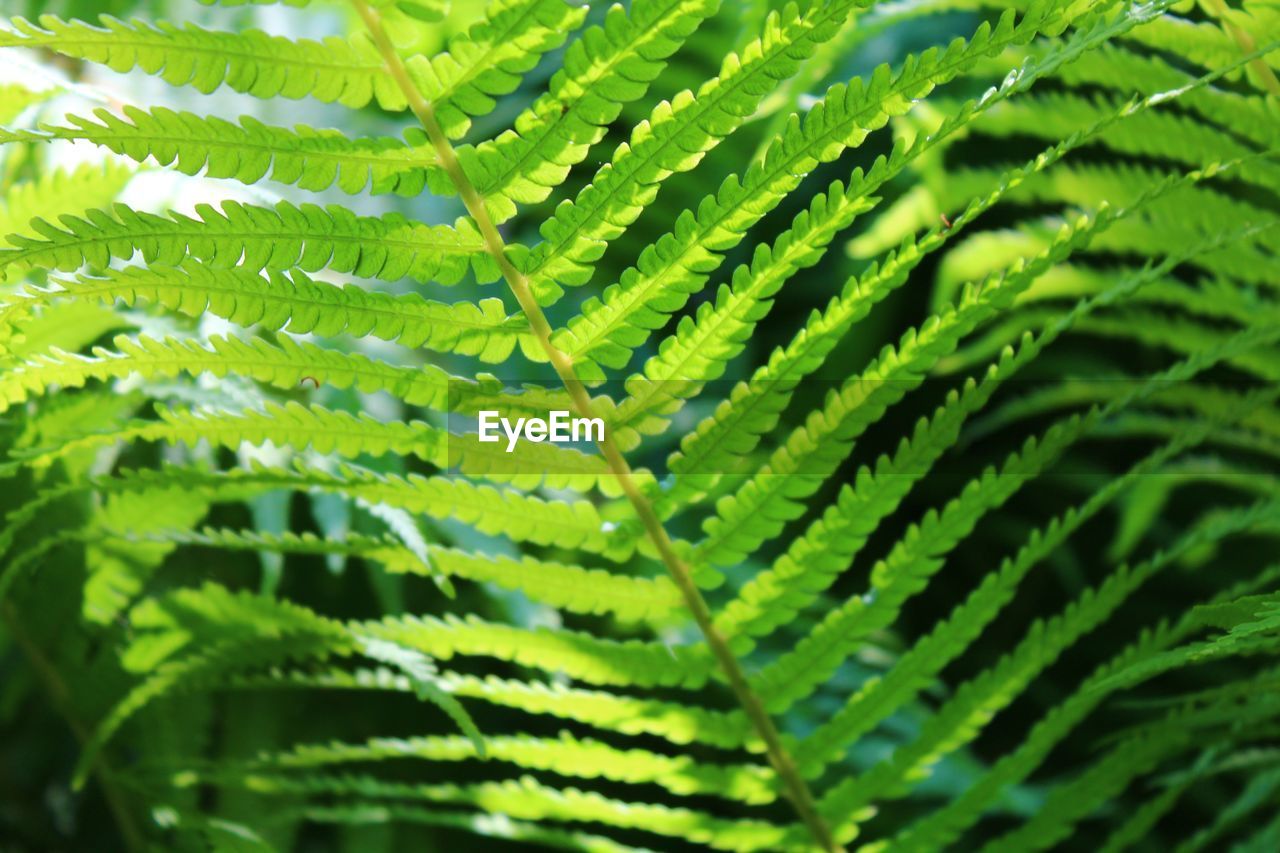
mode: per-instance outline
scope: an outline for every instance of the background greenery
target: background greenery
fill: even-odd
[[[1116,498],[1046,555],[989,627],[814,780],[821,791],[853,777],[871,780],[940,724],[953,731],[902,785],[873,786],[875,809],[834,818],[859,824],[856,841],[910,849],[909,829],[989,782],[1096,670],[1153,627],[1194,614],[1186,636],[1210,662],[1177,667],[1107,698],[1027,772],[993,794],[950,845],[1098,849],[1273,849],[1280,838],[1276,701],[1275,475],[1280,423],[1271,390],[1280,371],[1277,233],[1269,230],[1178,266],[1137,297],[1101,307],[1057,341],[966,424],[964,434],[873,531],[851,564],[743,658],[752,675],[793,650],[837,606],[868,591],[873,566],[971,481],[1064,417],[1142,386],[1139,380],[1253,331],[1248,353],[1215,359],[1194,379],[1114,413],[1013,497],[982,506],[951,547],[916,555],[920,588],[810,695],[777,717],[780,729],[801,741],[827,723],[865,683],[886,675],[1039,527],[1117,484]],[[305,464],[333,472],[335,454],[381,475],[430,474],[437,468],[407,452],[329,452],[261,441],[231,447],[136,440],[56,453],[53,465],[8,465],[0,506],[12,512],[4,559],[11,574],[0,647],[0,850],[120,849],[122,821],[158,846],[453,850],[460,846],[695,849],[702,838],[593,814],[571,799],[566,816],[542,822],[478,785],[528,774],[550,790],[580,788],[610,799],[692,809],[693,820],[794,822],[786,800],[748,804],[707,784],[683,795],[670,768],[636,780],[611,777],[599,753],[478,762],[465,743],[426,757],[401,740],[349,759],[278,760],[296,745],[457,734],[456,720],[397,681],[421,662],[402,650],[360,663],[284,649],[247,599],[218,598],[220,588],[298,604],[341,622],[466,613],[543,637],[565,630],[674,650],[699,643],[688,620],[625,620],[539,599],[536,579],[496,583],[385,570],[374,554],[290,553],[148,534],[217,529],[349,539],[390,533],[413,552],[421,541],[482,553],[581,561],[572,549],[486,534],[448,512],[414,514],[341,495],[292,490],[214,499],[180,477],[123,498],[75,484],[159,465]],[[1213,3],[1181,3],[984,116],[898,173],[816,263],[796,273],[722,375],[629,456],[633,466],[661,473],[677,444],[856,275],[866,275],[906,238],[945,233],[967,208],[1048,147],[1120,111],[1130,96],[1155,94],[1225,69],[1204,88],[1117,122],[1018,187],[918,266],[834,347],[742,470],[753,472],[832,390],[974,283],[1041,253],[1078,213],[1133,204],[1164,179],[1223,162],[1226,173],[1172,188],[1036,279],[1030,290],[930,367],[924,385],[878,419],[780,536],[723,567],[726,583],[706,595],[719,608],[778,557],[837,497],[1024,330],[1043,328],[1104,287],[1206,240],[1275,222],[1280,182],[1271,149],[1280,136],[1277,52],[1244,65],[1242,57],[1280,37],[1280,8],[1266,1],[1226,14]],[[567,322],[700,202],[767,149],[793,111],[806,112],[829,86],[962,36],[1016,4],[911,0],[864,9],[695,168],[673,175],[594,265],[590,281],[547,310],[555,324]],[[36,141],[13,133],[0,154],[0,231],[121,200],[138,210],[191,212],[197,202],[294,200],[446,224],[465,211],[453,196],[317,193],[267,179],[247,186],[108,155],[86,143]],[[12,457],[156,418],[152,404],[244,410],[292,400],[389,421],[442,418],[390,395],[304,382],[276,388],[236,376],[132,379],[46,393],[6,411],[0,443]],[[33,91],[57,90],[30,105],[5,88],[0,115],[13,132],[128,104],[344,131],[348,137],[402,136],[410,114],[169,86],[140,71],[121,75],[71,56],[7,49],[5,75]],[[830,185],[936,124],[1057,41],[1043,38],[970,63],[961,75],[813,172],[736,243],[680,315],[691,316]],[[641,98],[631,99],[561,186],[502,225],[506,243],[533,246],[560,201],[574,198],[658,104],[717,75],[725,56],[751,43],[777,3],[728,0],[681,45]],[[205,7],[188,0],[6,0],[6,14],[95,20],[98,13],[313,38],[363,31],[346,5]],[[15,319],[19,356],[53,346],[82,353],[124,331],[202,340],[235,327],[211,314],[192,317],[152,306],[65,301]],[[137,655],[157,624],[191,642],[189,662],[233,631],[260,631],[261,653],[245,648],[234,666],[189,675],[143,706],[97,759],[97,783],[73,790],[72,773],[94,728],[150,671]],[[711,767],[763,758],[538,712],[530,698],[505,703],[455,690],[480,732],[551,740],[561,733]],[[462,377],[491,370],[509,385],[558,382],[549,367],[516,351],[500,365],[338,333],[323,345],[403,364],[437,364]],[[1167,552],[1173,564],[1059,651],[1038,626],[1133,565]],[[592,685],[502,652],[455,656],[412,688],[492,675],[562,689]],[[434,55],[483,16],[484,4],[455,2],[438,23],[389,12],[401,55]],[[470,127],[464,142],[495,138],[544,92],[565,51],[551,50]],[[496,297],[518,310],[504,286],[467,279],[448,290],[410,279],[371,286],[457,303]],[[734,696],[717,683],[696,692],[639,682],[617,692],[730,712]],[[329,672],[364,672],[384,689],[280,689]],[[696,543],[715,504],[708,499],[669,521],[672,535]],[[956,701],[994,671],[1002,680],[965,720],[946,718]],[[661,577],[661,564],[640,555],[613,565],[589,556],[584,564],[640,577]],[[461,785],[464,797],[374,789],[372,781]],[[1207,438],[1120,482],[1143,457],[1203,430]],[[39,270],[10,270],[5,294],[48,281]],[[1000,670],[1020,642],[1032,649],[1024,679]],[[586,495],[607,517],[626,520],[626,503],[594,491]],[[256,767],[306,781],[294,790],[250,779]],[[660,352],[663,332],[636,345],[631,369]],[[606,5],[592,2],[579,33],[605,21]],[[132,531],[124,538],[75,537],[92,529]],[[1219,596],[1219,611],[1191,610]]]

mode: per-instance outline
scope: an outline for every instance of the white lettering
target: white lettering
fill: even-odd
[[[521,438],[537,443],[549,440],[554,443],[589,441],[603,441],[605,433],[605,421],[600,418],[574,418],[567,411],[557,410],[549,412],[549,418],[518,418],[513,421],[492,410],[478,411],[478,440],[487,443],[500,442],[499,428],[507,440],[506,453],[514,452]]]
[[[499,426],[499,412],[491,410],[483,410],[479,412],[479,435],[478,440],[481,442],[491,443],[499,441],[499,437],[496,432]]]
[[[526,418],[518,418],[513,429],[510,423],[506,418],[502,418],[502,423],[503,429],[508,438],[507,453],[513,452],[517,444],[520,433],[526,422]]]
[[[550,440],[553,442],[564,442],[569,440],[569,435],[567,431],[570,425],[570,420],[568,412],[562,411],[552,411],[550,414]]]
[[[581,440],[600,442],[604,440],[605,426],[603,419],[597,418],[579,418],[572,421],[572,441],[577,442]],[[579,426],[584,427],[585,435],[584,439],[579,438]]]

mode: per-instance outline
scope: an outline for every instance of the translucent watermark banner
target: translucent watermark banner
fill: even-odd
[[[932,377],[907,380],[859,379],[848,381],[657,381],[633,378],[592,387],[589,411],[583,411],[562,387],[550,382],[507,381],[457,382],[450,389],[446,455],[448,467],[463,473],[513,477],[597,477],[611,474],[599,448],[604,441],[655,468],[654,473],[690,477],[830,476],[833,458],[873,466],[882,454],[895,459],[892,477],[969,472],[974,448],[995,455],[1016,451],[1028,437],[1042,435],[1057,422],[1072,442],[1104,438],[1217,445],[1248,453],[1250,443],[1280,442],[1280,417],[1275,413],[1280,387],[1244,381],[1198,381],[1118,378],[1056,380]],[[900,450],[903,440],[910,440],[914,453]]]

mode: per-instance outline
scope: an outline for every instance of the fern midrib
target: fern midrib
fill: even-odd
[[[815,801],[759,697],[754,693],[729,645],[716,629],[709,608],[693,580],[691,572],[679,556],[660,518],[634,481],[630,465],[606,432],[598,445],[645,528],[646,534],[657,550],[739,701],[766,745],[770,761],[799,816],[820,846],[831,853],[843,853],[816,807]],[[533,294],[527,278],[507,259],[504,243],[481,198],[464,173],[449,142],[435,118],[434,111],[417,90],[383,28],[379,14],[361,0],[351,0],[398,85],[402,88],[412,110],[422,123],[486,241],[488,249],[529,318],[530,325],[580,412],[588,417],[592,410],[589,394],[573,372],[571,360],[552,343],[552,329]]]

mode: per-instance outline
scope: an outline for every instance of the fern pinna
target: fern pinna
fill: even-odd
[[[595,850],[1275,849],[1280,840],[1278,476],[1280,453],[1280,162],[1280,8],[1271,0],[919,0],[638,0],[616,5],[549,0],[280,0],[122,1],[93,21],[77,5],[25,0],[0,32],[0,191],[3,696],[4,835],[20,849],[453,849],[462,844]],[[595,441],[485,440],[485,417],[525,423],[559,413],[604,425]]]

